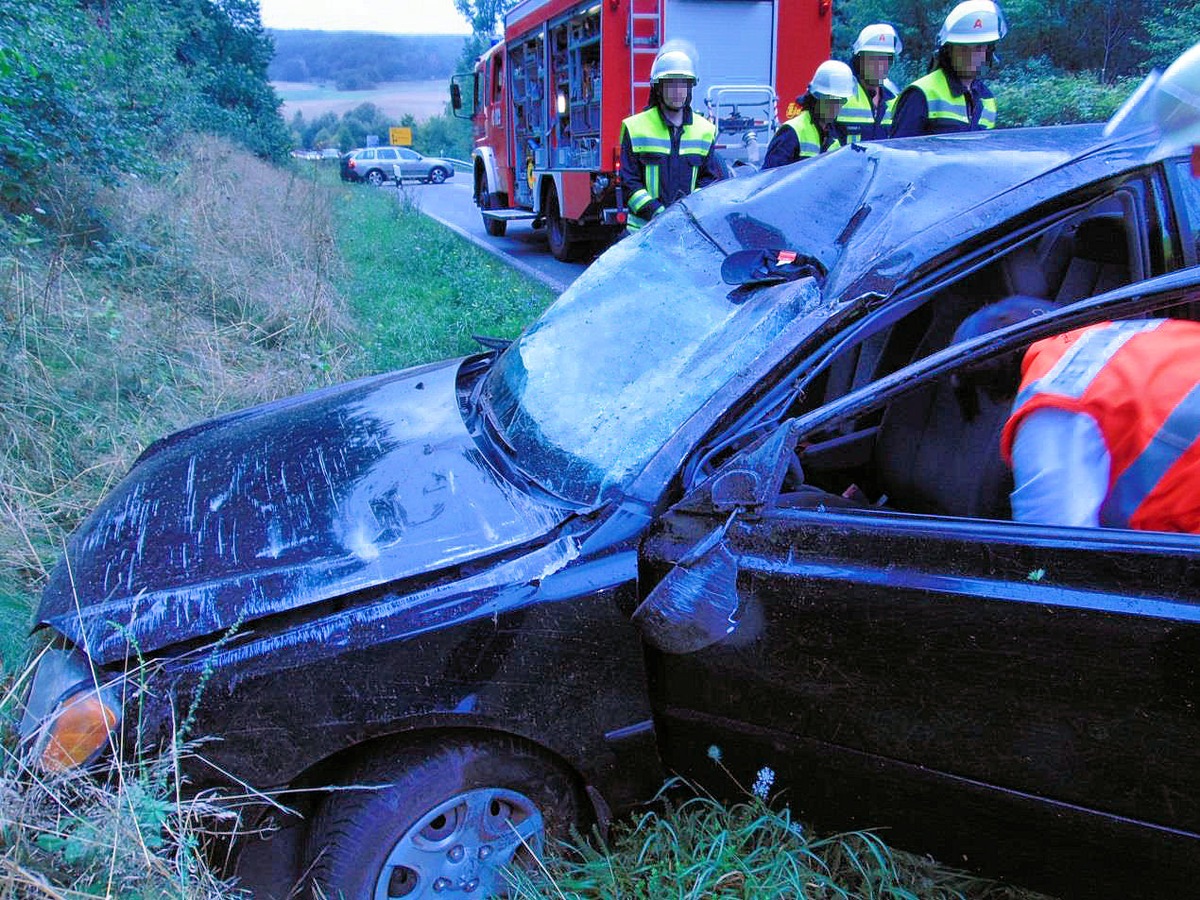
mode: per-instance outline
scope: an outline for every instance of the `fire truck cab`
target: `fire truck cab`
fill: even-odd
[[[648,100],[650,67],[664,41],[683,39],[697,50],[700,83],[693,95],[693,110],[718,124],[718,149],[729,166],[755,165],[789,101],[802,92],[815,67],[830,55],[831,0],[525,0],[506,14],[504,36],[479,58],[473,74],[456,76],[450,89],[455,113],[474,122],[473,190],[488,235],[504,236],[509,221],[531,220],[534,227],[546,227],[550,252],[564,261],[618,237],[624,230],[624,205],[618,178],[620,125],[624,118],[645,107]],[[464,110],[464,80],[470,79],[471,107]]]

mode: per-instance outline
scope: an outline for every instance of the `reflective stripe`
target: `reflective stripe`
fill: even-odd
[[[812,121],[810,113],[806,110],[799,115],[787,121],[784,126],[790,127],[796,134],[798,141],[798,158],[802,159],[814,157],[821,154],[821,135],[819,129]],[[826,152],[838,149],[843,145],[834,138]]]
[[[671,152],[671,142],[669,137],[664,139],[646,135],[631,135],[631,147],[634,153],[657,153],[665,155]]]
[[[948,118],[963,122],[969,123],[965,102],[956,102],[952,99],[937,99],[931,98],[927,100],[930,118]]]
[[[1139,456],[1127,468],[1115,482],[1101,510],[1101,523],[1107,526],[1127,528],[1132,516],[1167,472],[1194,443],[1200,431],[1200,384],[1191,390],[1173,410]]]
[[[1064,353],[1047,373],[1021,390],[1014,404],[1014,414],[1036,393],[1052,393],[1076,399],[1081,397],[1104,366],[1127,341],[1140,334],[1155,330],[1167,320],[1162,319],[1138,322],[1118,322],[1083,333]]]
[[[628,206],[630,210],[637,212],[641,210],[645,205],[653,200],[655,196],[645,189],[640,189],[632,194],[628,201]]]
[[[939,68],[918,80],[912,84],[926,97],[929,119],[952,122],[968,126],[972,125],[965,95],[955,95],[951,89],[945,71]],[[978,127],[985,129],[994,129],[997,119],[997,105],[994,97],[987,96],[978,98],[980,105]]]

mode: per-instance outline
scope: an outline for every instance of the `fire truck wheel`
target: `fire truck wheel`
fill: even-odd
[[[492,219],[484,216],[482,220],[486,232],[489,236],[496,237],[504,237],[506,233],[507,222],[503,220]],[[505,195],[487,195],[484,207],[485,209],[500,208],[504,208],[507,204]]]
[[[545,214],[548,240],[551,253],[557,259],[561,261],[572,261],[579,252],[579,242],[572,240],[569,232],[570,226],[562,217],[557,196],[553,191],[547,197]]]

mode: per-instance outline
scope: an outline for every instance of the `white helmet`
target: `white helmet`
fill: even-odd
[[[1004,15],[998,4],[990,0],[963,0],[947,16],[938,36],[938,47],[947,44],[984,44],[995,43],[1006,35],[1008,28]]]
[[[698,83],[698,75],[693,52],[689,52],[679,41],[669,41],[660,48],[652,65],[650,76],[650,82],[654,84],[665,78],[687,78],[694,84]]]
[[[1158,80],[1155,86],[1154,120],[1161,132],[1160,149],[1170,154],[1200,143],[1200,44],[1196,44],[1171,64]]]
[[[809,85],[809,93],[819,99],[832,99],[849,100],[855,96],[857,87],[854,73],[846,63],[834,60],[827,60],[818,66]]]
[[[890,24],[884,23],[870,24],[863,28],[852,46],[852,55],[857,55],[864,52],[878,54],[890,54],[897,57],[902,51],[902,43],[896,31]]]

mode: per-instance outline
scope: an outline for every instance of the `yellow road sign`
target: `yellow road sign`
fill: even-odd
[[[389,144],[396,146],[412,146],[412,131],[411,127],[390,127],[389,132]]]

